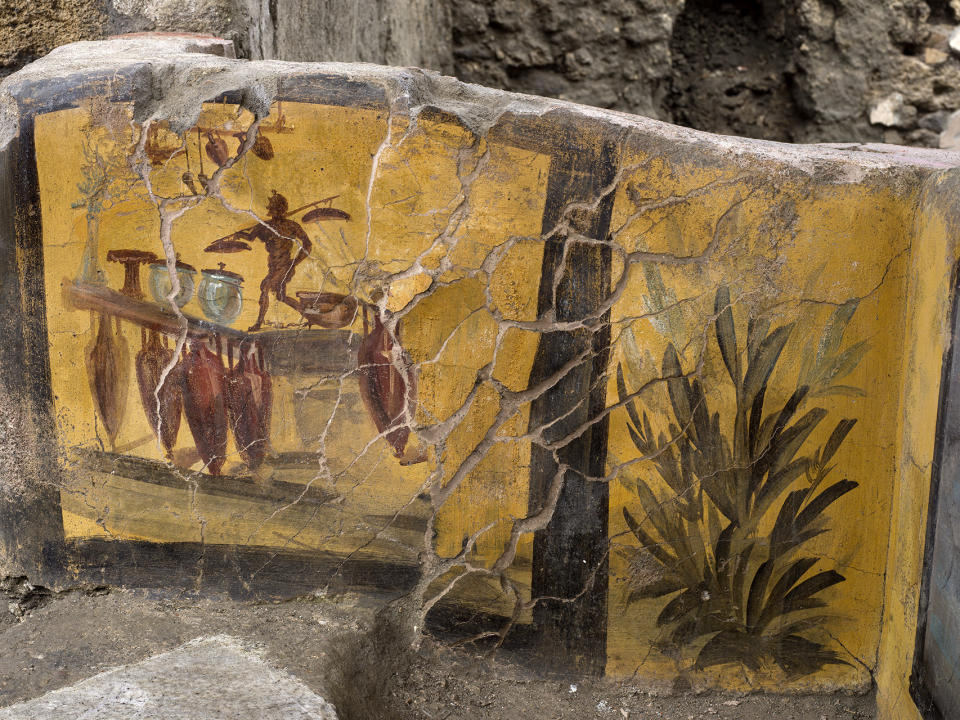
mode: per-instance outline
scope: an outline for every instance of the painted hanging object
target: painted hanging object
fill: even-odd
[[[360,392],[366,407],[378,430],[392,446],[396,457],[402,457],[409,438],[410,430],[407,418],[412,416],[417,400],[416,376],[411,372],[402,373],[396,366],[395,359],[401,359],[408,364],[402,348],[394,342],[381,320],[378,312],[365,306],[363,315],[364,335],[359,347],[357,360]],[[373,329],[369,329],[367,313],[370,309],[373,317]]]
[[[142,405],[151,428],[160,441],[168,459],[172,459],[172,452],[178,436],[183,406],[183,392],[182,363],[178,362],[164,377],[164,373],[174,355],[174,351],[161,343],[160,332],[151,329],[141,349],[136,356],[136,373]]]
[[[203,342],[193,340],[182,361],[184,366],[183,387],[184,411],[199,454],[208,472],[212,475],[218,475],[226,459],[227,437],[227,420],[226,397],[227,375],[219,354],[209,350]]]
[[[269,447],[270,404],[272,400],[272,388],[269,376],[260,366],[260,361],[249,348],[241,346],[237,363],[233,365],[233,349],[228,349],[231,365],[228,373],[226,399],[229,422],[240,456],[250,469],[255,469],[262,464]]]
[[[94,342],[87,348],[86,357],[87,373],[96,412],[102,423],[111,446],[114,447],[125,414],[129,368],[129,349],[121,330],[119,318],[115,321],[115,329],[111,327],[111,317],[101,313],[97,322],[98,329]]]

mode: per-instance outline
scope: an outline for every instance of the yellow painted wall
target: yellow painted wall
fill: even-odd
[[[912,657],[918,583],[942,352],[946,346],[953,244],[937,186],[890,185],[881,178],[827,180],[765,160],[684,162],[623,147],[611,221],[614,296],[607,404],[611,407],[607,471],[610,482],[610,560],[607,673],[669,688],[680,675],[695,685],[786,690],[867,689],[876,669],[884,718],[908,717],[905,683]],[[107,250],[132,247],[162,254],[157,199],[186,193],[182,173],[200,171],[196,133],[186,135],[186,150],[150,172],[152,199],[126,160],[137,136],[127,106],[82,108],[38,116],[36,129],[53,393],[64,464],[75,469],[61,493],[66,537],[221,543],[361,554],[415,562],[417,530],[381,530],[372,518],[403,514],[425,522],[431,510],[422,489],[445,486],[488,434],[491,446],[438,512],[433,550],[443,559],[458,554],[466,538],[477,535],[470,562],[489,569],[508,543],[513,522],[526,514],[530,456],[529,401],[502,419],[499,388],[525,390],[539,337],[535,322],[543,244],[541,226],[551,159],[547,154],[477,139],[459,125],[421,118],[415,123],[374,110],[283,103],[288,132],[268,134],[276,155],[269,161],[248,154],[223,176],[222,200],[172,201],[187,210],[173,223],[172,240],[182,260],[201,270],[221,260],[244,277],[244,310],[232,327],[251,326],[266,256],[263,247],[221,258],[202,252],[207,243],[265,217],[269,192],[282,191],[292,207],[329,195],[352,219],[305,227],[315,246],[288,289],[346,291],[368,301],[387,291],[389,308],[403,318],[403,341],[419,377],[418,423],[441,424],[465,410],[442,447],[423,447],[427,463],[400,465],[367,416],[354,383],[336,378],[275,377],[273,449],[318,453],[315,467],[261,472],[256,482],[279,480],[341,495],[343,502],[316,513],[299,504],[199,498],[187,475],[182,489],[149,486],[83,466],[78,449],[101,449],[162,462],[131,381],[125,423],[114,448],[104,446],[85,374],[85,355],[92,340],[93,317],[64,303],[63,290],[78,274],[87,230],[77,185],[101,153],[115,181],[99,223],[99,259],[111,288],[121,287],[122,269],[104,260]],[[734,322],[743,344],[749,318],[795,325],[764,397],[769,408],[784,404],[817,352],[819,338],[838,308],[857,301],[839,347],[868,346],[833,390],[805,400],[801,412],[819,406],[827,415],[803,446],[805,453],[822,446],[842,417],[858,421],[832,460],[833,477],[858,483],[824,513],[824,530],[801,549],[845,578],[819,595],[828,608],[805,632],[844,660],[798,676],[769,663],[748,672],[733,662],[697,671],[693,665],[706,637],[675,651],[665,648],[657,618],[670,596],[628,601],[643,569],[630,564],[638,546],[622,511],[644,517],[635,487],[639,478],[664,492],[651,460],[640,458],[618,397],[617,366],[623,366],[628,389],[647,388],[636,397],[656,432],[670,433],[670,405],[660,366],[668,342],[677,346],[684,373],[700,381],[725,433],[731,433],[734,398],[715,337],[715,297],[719,286],[729,287]],[[451,595],[466,606],[510,615],[512,599],[494,583],[485,580]],[[199,124],[242,131],[252,120],[235,106],[206,104]],[[523,536],[509,575],[529,601],[531,536]],[[275,326],[297,326],[299,314],[275,301],[266,319]],[[780,502],[758,521],[759,543],[770,535]],[[140,346],[140,330],[127,322],[122,329],[132,355]],[[226,473],[243,473],[242,461],[231,444]],[[177,450],[191,449],[190,431],[183,421]],[[202,315],[195,299],[184,312]]]
[[[859,420],[835,458],[836,474],[860,484],[829,509],[828,531],[805,547],[842,573],[846,581],[826,591],[831,611],[821,628],[830,641],[871,665],[875,662],[880,630],[885,554],[888,541],[891,485],[896,469],[901,336],[890,329],[902,327],[910,245],[910,205],[901,194],[880,187],[846,184],[816,186],[811,180],[755,185],[746,171],[689,171],[639,156],[639,170],[624,179],[614,212],[615,237],[625,251],[687,256],[703,255],[718,236],[721,241],[703,263],[669,265],[667,256],[661,270],[665,285],[676,293],[675,312],[650,313],[645,298],[651,295],[641,264],[632,265],[626,290],[614,308],[614,338],[619,337],[618,355],[633,371],[629,388],[655,383],[641,397],[652,411],[664,412],[667,402],[662,383],[656,383],[667,337],[683,348],[684,371],[702,376],[711,403],[719,403],[726,423],[732,399],[711,327],[715,287],[729,284],[740,333],[744,333],[747,314],[765,312],[774,326],[798,322],[773,376],[765,401],[781,405],[791,393],[802,356],[816,346],[818,332],[836,306],[856,297],[861,301],[845,334],[845,346],[866,339],[870,350],[842,384],[862,389],[862,396],[835,394],[807,402],[830,412],[808,442],[812,446],[823,443],[841,416]],[[613,552],[608,673],[671,675],[690,665],[691,657],[673,658],[640,651],[659,637],[655,619],[665,603],[662,598],[626,605],[629,566]],[[782,677],[773,667],[753,674],[729,666],[716,679],[724,686],[745,689],[759,685],[808,689],[870,686],[869,671],[853,659],[850,666],[831,666],[800,679]],[[623,519],[621,506],[642,517],[643,507],[622,481],[611,487],[611,533],[614,543],[636,544]],[[626,412],[620,409],[612,417],[608,473],[637,454],[626,427]],[[691,196],[638,218],[632,215],[636,204],[627,200],[631,192],[649,202]],[[655,477],[647,463],[620,469],[622,479]],[[616,386],[611,378],[607,403],[616,398]]]
[[[928,518],[928,506],[937,424],[940,383],[944,356],[951,343],[950,319],[953,269],[957,260],[955,194],[958,179],[954,173],[944,173],[927,181],[921,206],[915,221],[915,238],[912,246],[901,387],[898,466],[892,496],[891,541],[886,561],[886,587],[877,679],[879,712],[882,719],[896,720],[921,717],[909,692],[909,683],[914,661],[921,582]]]

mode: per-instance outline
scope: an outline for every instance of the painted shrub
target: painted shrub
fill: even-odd
[[[837,384],[853,371],[868,347],[863,341],[841,350],[844,331],[858,303],[844,302],[832,315],[816,347],[807,347],[795,388],[785,403],[768,409],[764,403],[767,387],[795,324],[770,329],[769,319],[750,317],[744,346],[739,343],[728,287],[717,291],[714,313],[715,341],[734,392],[735,404],[725,406],[733,418],[711,409],[700,380],[684,375],[676,347],[668,344],[661,367],[671,410],[667,431],[655,434],[648,414],[627,391],[622,365],[617,372],[618,394],[629,416],[628,431],[637,450],[653,466],[658,484],[637,476],[634,488],[645,522],[641,522],[624,506],[624,520],[642,547],[626,551],[637,570],[626,603],[646,598],[670,597],[655,623],[665,631],[661,647],[678,652],[689,646],[698,647],[693,669],[700,670],[726,663],[741,663],[754,672],[771,663],[790,676],[810,674],[828,664],[849,663],[825,642],[810,639],[806,633],[822,626],[827,616],[810,612],[828,607],[818,594],[845,579],[833,569],[815,572],[821,558],[801,556],[806,543],[829,529],[824,514],[834,502],[858,486],[855,481],[829,479],[837,468],[830,464],[857,420],[839,419],[822,447],[808,448],[807,441],[829,412],[813,405],[816,399],[833,393],[860,394],[858,389]],[[662,575],[652,582],[643,577],[648,555],[662,568]]]

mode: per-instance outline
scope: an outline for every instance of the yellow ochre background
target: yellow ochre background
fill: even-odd
[[[790,681],[771,670],[750,679],[776,689],[866,688],[878,660],[894,483],[902,467],[904,344],[915,208],[921,190],[851,182],[818,182],[798,174],[774,182],[760,160],[719,167],[624,150],[613,209],[614,283],[628,275],[611,313],[613,344],[607,404],[616,401],[615,364],[625,362],[632,387],[657,377],[668,340],[680,346],[685,371],[701,371],[711,408],[731,407],[712,327],[714,293],[720,283],[730,286],[741,343],[748,314],[764,313],[774,326],[794,322],[817,333],[837,305],[859,299],[843,345],[867,340],[870,350],[844,383],[864,392],[816,399],[830,413],[807,443],[821,446],[839,418],[858,419],[836,457],[833,479],[847,478],[860,484],[827,511],[829,531],[804,547],[847,578],[822,594],[830,606],[822,634],[850,662]],[[224,176],[223,198],[205,200],[175,221],[171,238],[182,260],[201,270],[221,261],[244,277],[244,311],[233,326],[244,330],[253,322],[267,255],[262,246],[220,258],[202,251],[207,244],[266,215],[266,199],[274,189],[287,196],[291,208],[329,195],[352,219],[304,226],[314,243],[311,258],[299,268],[287,291],[326,289],[370,297],[386,273],[402,273],[389,287],[389,307],[403,314],[403,342],[419,372],[419,421],[426,424],[450,418],[471,394],[478,370],[492,362],[494,377],[512,390],[525,389],[539,335],[502,321],[535,321],[542,252],[541,225],[550,157],[527,150],[480,141],[452,123],[388,118],[385,112],[284,102],[282,108],[290,133],[267,133],[276,154],[269,162],[248,154]],[[485,382],[441,454],[420,465],[400,466],[368,420],[352,379],[274,377],[273,448],[318,452],[317,467],[274,472],[285,481],[330,488],[346,498],[340,507],[316,513],[297,506],[194,496],[186,482],[182,490],[139,483],[76,466],[71,450],[100,447],[83,358],[92,336],[90,313],[71,309],[62,302],[62,286],[77,276],[86,239],[85,207],[77,208],[85,145],[132,144],[126,106],[112,125],[93,124],[89,107],[40,115],[36,127],[53,392],[64,461],[76,469],[62,495],[66,536],[243,544],[413,559],[423,534],[398,530],[378,534],[372,516],[430,511],[416,496],[434,469],[447,480],[489,429],[501,402],[494,388]],[[511,520],[526,514],[529,472],[528,405],[523,405],[498,432],[498,440],[438,514],[436,546],[441,555],[457,554],[465,537],[492,523],[476,544],[477,562],[492,563],[507,542]],[[627,606],[623,558],[611,552],[607,673],[670,687],[680,662],[654,649],[663,597]],[[122,285],[122,267],[104,260],[109,249],[134,248],[161,253],[158,210],[132,172],[116,203],[102,213],[98,236],[100,265],[114,290]],[[610,535],[614,548],[632,542],[621,509],[637,510],[637,500],[618,475],[656,478],[648,463],[622,465],[636,455],[621,408],[611,412],[607,471],[618,473],[610,488]],[[116,450],[162,461],[143,412],[132,372],[125,421]],[[786,401],[811,335],[795,331],[769,384],[768,409]],[[642,262],[624,263],[627,252],[652,257],[680,312],[650,312],[651,287]],[[456,595],[463,604],[510,613],[510,606],[496,589],[475,583]],[[157,195],[182,194],[183,153],[150,174]],[[207,104],[199,124],[243,130],[251,118],[234,106]],[[655,384],[639,399],[657,428],[665,428],[665,389]],[[751,685],[737,668],[726,666],[708,672],[709,684],[745,689]],[[524,539],[511,573],[529,596],[530,537]],[[915,366],[939,371],[939,349],[934,342],[915,358]],[[273,300],[268,322],[297,323],[297,313]],[[122,323],[132,355],[140,346],[139,328]],[[196,134],[186,136],[191,169],[199,172]],[[189,428],[181,422],[178,449],[192,446]],[[238,472],[239,460],[232,445],[225,473]],[[444,269],[432,287],[424,270]],[[202,315],[194,299],[184,312]],[[919,433],[933,443],[929,423]],[[483,265],[495,248],[498,262]]]

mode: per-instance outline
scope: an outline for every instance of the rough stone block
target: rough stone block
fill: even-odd
[[[95,717],[101,720],[148,720],[166,717],[188,717],[194,720],[218,720],[222,718],[258,717],[262,720],[337,720],[336,709],[298,680],[269,666],[255,653],[234,638],[223,635],[197,638],[172,651],[156,655],[134,664],[112,669],[92,677],[76,685],[56,690],[36,699],[0,709],[0,720],[58,720],[65,717]]]
[[[901,708],[913,653],[925,515],[941,363],[948,342],[952,268],[957,254],[957,154],[892,147],[791,146],[703,134],[641,118],[479,88],[425,72],[363,65],[248,63],[194,51],[186,39],[131,38],[63,47],[4,82],[0,103],[0,290],[3,300],[0,364],[6,428],[2,452],[3,556],[7,568],[57,588],[80,582],[177,586],[262,598],[347,589],[387,593],[414,629],[527,648],[555,669],[637,678],[651,688],[866,689],[877,672],[890,708]]]

